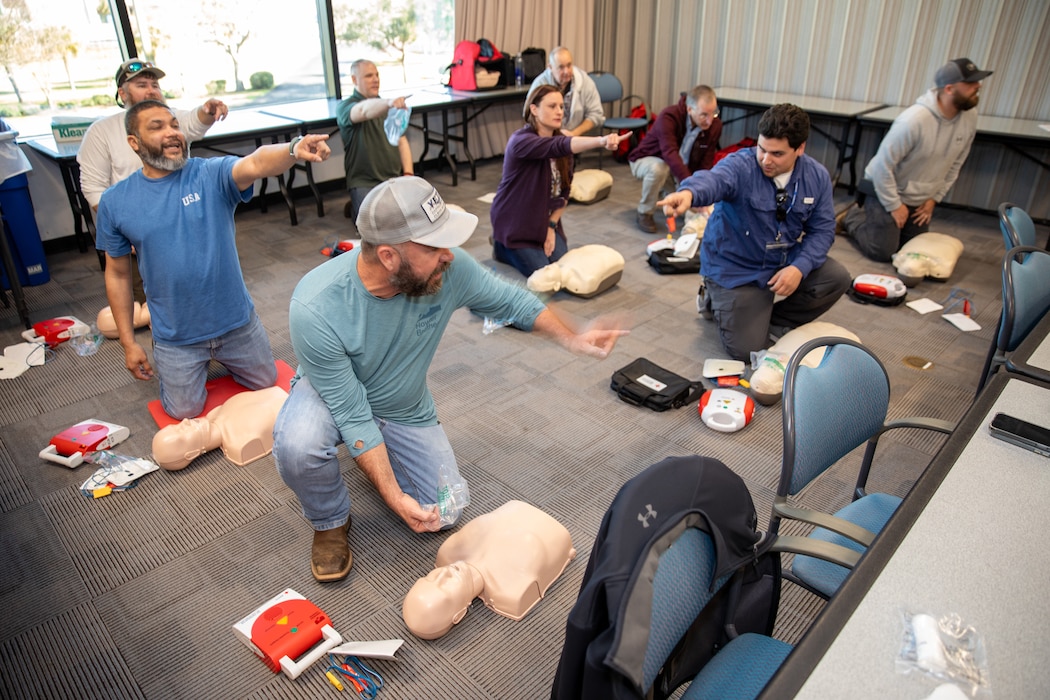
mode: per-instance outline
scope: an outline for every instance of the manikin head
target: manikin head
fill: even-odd
[[[188,466],[190,462],[206,452],[220,446],[221,437],[210,421],[204,418],[183,419],[180,423],[164,427],[155,434],[152,445],[153,457],[157,464],[167,470],[180,470]]]
[[[471,602],[485,587],[480,573],[466,562],[457,561],[451,564],[435,569],[415,583],[406,596],[403,606],[403,617],[407,626],[414,635],[426,640],[436,639],[444,635],[465,616]]]

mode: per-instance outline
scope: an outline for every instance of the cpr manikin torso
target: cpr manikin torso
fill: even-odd
[[[520,501],[510,501],[502,506],[469,522],[447,539],[437,553],[435,570],[418,580],[406,596],[403,606],[403,618],[410,631],[422,639],[435,639],[442,636],[463,618],[473,598],[478,597],[494,612],[515,620],[521,620],[541,598],[576,554],[568,530],[550,516],[531,505]]]
[[[185,419],[179,423],[162,428],[153,439],[153,458],[163,469],[176,470],[184,468],[194,459],[207,451],[221,447],[226,458],[241,467],[272,452],[272,433],[277,414],[288,395],[279,385],[265,389],[241,392],[232,396],[221,405],[213,409],[203,418]]]

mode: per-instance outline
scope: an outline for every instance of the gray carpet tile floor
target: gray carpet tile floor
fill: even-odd
[[[0,697],[108,698],[314,698],[332,695],[319,663],[293,682],[268,670],[230,631],[234,622],[285,588],[294,588],[325,610],[346,639],[404,638],[397,660],[375,663],[387,682],[379,697],[536,698],[547,695],[562,645],[566,615],[574,602],[600,518],[623,482],[665,456],[695,453],[720,458],[746,479],[764,527],[778,476],[782,436],[780,406],[758,406],[753,424],[736,434],[715,433],[701,423],[694,406],[659,414],[620,402],[608,387],[613,371],[642,355],[680,374],[699,378],[703,359],[722,356],[714,327],[695,313],[696,276],[659,276],[644,262],[645,245],[656,238],[634,228],[638,186],[626,166],[604,159],[616,182],[608,199],[590,206],[572,205],[564,218],[571,246],[601,243],[621,251],[627,262],[619,284],[591,300],[556,293],[549,300],[569,320],[579,323],[610,313],[632,330],[604,363],[574,356],[534,335],[506,328],[485,335],[482,320],[462,309],[451,321],[429,373],[429,382],[472,495],[468,519],[517,498],[548,511],[569,529],[579,554],[541,603],[519,623],[497,616],[476,601],[467,617],[442,639],[426,642],[412,637],[401,620],[401,601],[415,580],[430,571],[443,535],[413,535],[390,513],[344,451],[340,459],[352,497],[354,569],[343,583],[314,583],[307,567],[311,533],[292,494],[275,472],[272,456],[238,468],[213,451],[183,471],[150,473],[133,489],[92,501],[77,490],[93,467],[67,468],[43,461],[37,455],[54,433],[93,417],[130,427],[131,436],[115,450],[130,456],[149,456],[155,425],[146,408],[157,386],[130,378],[117,342],[106,341],[95,356],[81,357],[61,344],[47,362],[0,386]],[[1001,238],[995,217],[956,209],[939,209],[935,229],[959,237],[967,246],[949,283],[922,282],[909,295],[943,301],[955,286],[967,290],[982,330],[964,334],[934,314],[862,305],[843,298],[824,317],[854,331],[885,363],[892,381],[891,417],[920,414],[956,421],[970,403],[999,314]],[[300,276],[325,260],[319,250],[328,242],[355,236],[343,214],[344,193],[328,191],[322,218],[305,192],[296,192],[300,225],[292,228],[282,204],[272,203],[267,214],[248,206],[236,215],[243,273],[278,358],[296,365],[287,326],[288,299]],[[33,321],[69,315],[91,322],[106,299],[95,253],[70,251],[49,255],[51,282],[25,290]],[[464,168],[454,189],[448,170],[425,173],[448,200],[478,215],[481,223],[465,249],[500,275],[522,282],[515,270],[491,260],[489,206],[477,198],[496,189],[502,161],[480,162],[476,182]],[[885,439],[876,463],[872,487],[904,495],[943,441],[904,430]],[[775,635],[790,642],[799,640],[822,607],[820,600],[786,583]],[[854,453],[799,496],[801,503],[832,510],[846,503],[860,453]],[[854,274],[893,270],[865,260],[840,236],[831,253]],[[0,312],[0,338],[6,346],[21,342],[18,316],[8,307]],[[920,356],[930,364],[918,371],[904,360]],[[843,189],[836,191],[839,209],[851,200]],[[597,158],[584,155],[580,168],[597,167]]]

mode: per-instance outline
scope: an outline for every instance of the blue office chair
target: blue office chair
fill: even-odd
[[[639,130],[645,128],[648,124],[648,120],[644,118],[635,118],[624,116],[625,112],[629,113],[632,101],[636,100],[640,103],[644,102],[639,95],[629,95],[624,97],[622,84],[615,74],[599,71],[589,73],[597,88],[602,104],[611,104],[610,112],[603,125],[601,130],[619,132],[624,129],[632,132],[632,136],[636,137]],[[603,149],[599,149],[599,169],[602,163]]]
[[[1026,212],[1015,204],[1009,202],[1005,202],[999,205],[998,210],[1001,231],[1005,241],[1006,251],[1019,246],[1036,246],[1036,232],[1034,222]]]
[[[992,343],[983,368],[978,388],[978,394],[1000,365],[1006,364],[1007,353],[1013,352],[1027,336],[1039,321],[1050,309],[1050,252],[1031,245],[1012,247],[1004,256],[1002,262],[1002,292],[1003,302],[998,331]]]
[[[909,418],[886,423],[890,391],[890,383],[884,366],[872,352],[857,342],[841,338],[818,338],[803,345],[792,356],[785,371],[783,398],[783,453],[781,474],[769,527],[772,535],[778,535],[782,520],[798,520],[818,526],[805,539],[837,545],[863,554],[899,505],[901,498],[888,494],[866,492],[866,486],[879,437],[890,429],[908,427],[950,433],[955,426],[947,421],[928,418]],[[788,500],[865,441],[867,446],[855,485],[852,502],[833,515],[793,505]],[[826,599],[836,592],[852,567],[808,556],[796,556],[791,567],[782,573],[785,578]],[[822,361],[815,368],[801,363],[809,352],[827,345]]]
[[[643,688],[650,688],[670,654],[693,622],[718,591],[737,574],[724,576],[713,582],[716,557],[710,534],[690,527],[660,557],[653,581],[653,608],[649,631],[650,641],[646,649],[643,667]],[[771,637],[754,633],[745,633],[731,639],[700,671],[690,684],[683,698],[755,698],[793,648],[789,644]]]

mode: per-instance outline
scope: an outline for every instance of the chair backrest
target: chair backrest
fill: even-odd
[[[567,617],[565,641],[552,688],[552,700],[586,697],[619,698],[644,696],[648,687],[669,689],[664,698],[685,680],[691,679],[729,636],[725,626],[729,618],[737,631],[771,634],[779,601],[780,580],[779,557],[766,555],[766,542],[758,531],[754,504],[745,481],[720,461],[696,455],[665,458],[627,481],[613,500],[598,529],[576,603]],[[776,564],[775,571],[752,579],[742,574],[770,561]],[[740,590],[741,606],[730,605],[730,593]],[[735,579],[725,586],[721,585],[740,571],[740,589]],[[755,590],[772,582],[765,595]],[[675,647],[684,633],[685,644]]]
[[[805,486],[851,451],[878,433],[883,428],[888,410],[890,384],[885,368],[872,352],[857,342],[842,338],[825,337],[811,340],[796,350],[786,367],[783,394],[783,460],[778,496],[795,495]],[[822,360],[817,367],[807,367],[801,362],[809,352],[822,346],[827,346]]]
[[[643,665],[643,688],[649,689],[672,652],[700,613],[731,576],[727,574],[714,581],[716,556],[711,538],[706,532],[690,527],[660,556],[653,581],[652,615]]]
[[[999,350],[1009,352],[1014,351],[1038,322],[1050,309],[1050,252],[1034,246],[1016,246],[1006,253],[1003,259],[1002,275],[1003,291],[1003,310],[997,342]]]
[[[600,99],[603,104],[608,103],[618,103],[623,97],[623,89],[622,84],[614,74],[598,71],[589,74],[596,86]]]
[[[1018,246],[1034,246],[1036,242],[1036,233],[1034,223],[1030,216],[1021,208],[1011,202],[1003,202],[998,208],[1001,230],[1007,251]]]

